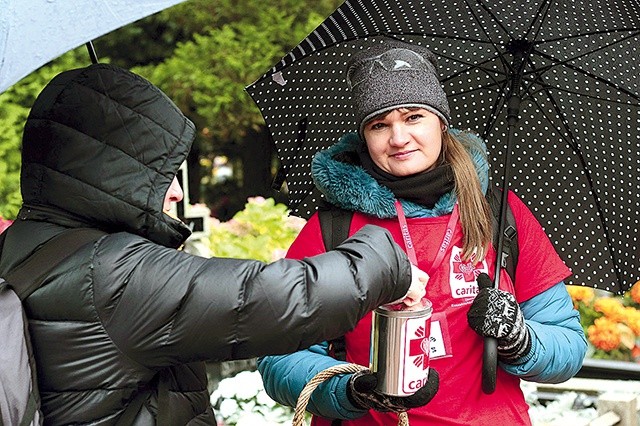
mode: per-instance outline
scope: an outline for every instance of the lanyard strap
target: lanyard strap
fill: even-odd
[[[416,254],[408,228],[407,221],[400,203],[396,198],[395,203],[395,207],[400,225],[401,231],[404,241],[407,253],[411,262],[415,267],[418,264]]]
[[[430,277],[440,265],[444,259],[444,257],[448,250],[452,240],[453,236],[459,217],[458,203],[456,203],[449,219],[442,242],[441,243],[436,256],[428,273]],[[417,266],[417,259],[415,251],[409,231],[406,219],[400,202],[396,199],[395,206],[400,224],[401,231],[409,258],[412,263]]]

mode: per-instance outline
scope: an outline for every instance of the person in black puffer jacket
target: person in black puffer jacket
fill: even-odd
[[[16,220],[4,234],[0,260],[0,277],[27,258],[45,242],[69,228],[91,227],[105,231],[105,235],[86,245],[53,269],[42,287],[25,300],[46,425],[77,424],[112,425],[133,409],[135,425],[169,424],[174,425],[217,424],[210,405],[204,361],[240,359],[292,352],[345,333],[373,308],[403,297],[420,276],[387,231],[370,225],[332,252],[302,260],[281,260],[268,264],[259,261],[200,257],[177,250],[190,234],[189,228],[163,211],[166,202],[180,199],[180,190],[174,179],[190,148],[196,129],[165,94],[142,77],[105,63],[65,72],[55,77],[37,98],[25,126],[22,151],[21,189],[24,203]],[[158,421],[158,410],[169,414]]]

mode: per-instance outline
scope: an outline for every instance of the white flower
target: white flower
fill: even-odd
[[[212,393],[211,400],[212,405],[219,406],[218,415],[225,424],[239,426],[259,425],[264,426],[290,426],[294,411],[289,407],[281,406],[269,397],[264,389],[260,374],[256,371],[243,371],[234,376],[220,381],[217,390]]]
[[[217,406],[218,402],[221,398],[221,396],[218,390],[215,390],[210,396],[210,404],[213,406]]]
[[[275,407],[276,403],[273,399],[270,398],[266,392],[267,391],[261,390],[257,395],[256,399],[259,406],[260,405],[261,405],[269,407]]]
[[[249,371],[244,371],[239,373],[234,377],[235,393],[236,397],[240,399],[247,400],[251,399],[257,396],[260,391],[264,389],[260,374],[256,371],[251,372]]]
[[[233,398],[236,396],[237,384],[232,378],[228,378],[220,381],[217,390],[213,393],[220,398]]]
[[[230,417],[238,412],[240,408],[236,400],[232,399],[223,399],[220,405],[219,411],[221,415],[225,418]]]
[[[248,201],[249,203],[253,203],[259,205],[263,205],[266,203],[266,199],[264,197],[260,196],[255,196],[257,197],[248,197]]]

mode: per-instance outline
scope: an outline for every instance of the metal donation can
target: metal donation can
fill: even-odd
[[[426,299],[422,299],[421,303],[408,310],[396,310],[388,306],[382,306],[374,310],[372,317],[372,327],[370,361],[370,370],[377,373],[378,381],[377,390],[384,394],[395,396],[405,396],[412,395],[424,385],[428,379],[430,350],[430,326],[432,311],[432,303]]]

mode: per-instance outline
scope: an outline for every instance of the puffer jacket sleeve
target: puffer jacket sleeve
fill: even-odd
[[[573,303],[564,283],[561,282],[520,305],[531,335],[532,347],[529,353],[517,365],[500,364],[504,370],[525,380],[544,383],[559,383],[567,380],[575,375],[581,368],[587,348],[586,338],[580,322],[578,311],[573,308]]]
[[[335,359],[329,355],[327,341],[307,349],[290,354],[263,357],[258,359],[258,370],[261,374],[266,392],[273,399],[283,405],[294,407],[304,386],[318,373],[326,368],[345,363]],[[360,417],[367,412],[352,405],[346,395],[347,384],[352,374],[344,374],[335,376],[322,382],[312,394],[307,407],[307,411],[319,416],[330,419],[343,419],[348,420]],[[289,249],[287,256],[299,259],[312,254],[324,253],[325,249],[322,239],[322,233],[317,214],[314,214],[309,220]]]
[[[265,390],[271,398],[283,405],[295,407],[300,394],[307,383],[317,374],[326,368],[345,363],[329,356],[327,342],[323,342],[307,349],[288,355],[267,356],[258,359],[258,370],[262,376]],[[318,385],[312,394],[306,409],[315,415],[332,419],[343,419],[348,420],[360,417],[367,412],[352,405],[347,398],[346,391],[351,374],[343,374],[334,376]]]
[[[156,367],[201,360],[230,360],[297,351],[318,342],[336,337],[353,328],[368,311],[403,296],[409,287],[411,272],[408,260],[387,231],[379,227],[367,226],[332,252],[300,260],[284,259],[268,264],[257,261],[219,258],[207,259],[163,247],[127,233],[115,234],[105,237],[95,250],[93,262],[93,298],[98,315],[109,336],[122,352],[143,365]]]

